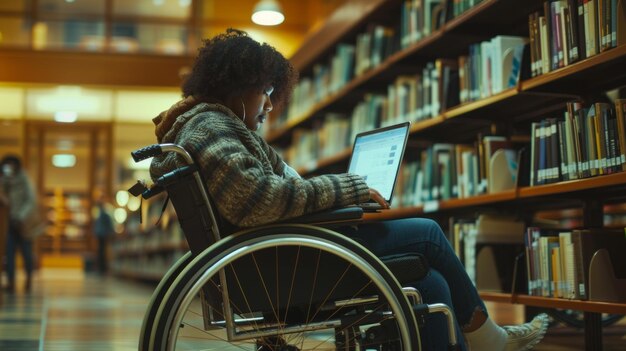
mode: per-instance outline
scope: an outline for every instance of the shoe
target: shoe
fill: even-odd
[[[523,351],[530,350],[541,341],[545,334],[548,326],[548,317],[544,312],[534,317],[531,322],[515,326],[506,326],[502,327],[508,335],[504,350],[507,351]]]

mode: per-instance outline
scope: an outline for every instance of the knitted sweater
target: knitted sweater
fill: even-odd
[[[229,109],[219,104],[199,103],[190,98],[181,101],[154,119],[158,143],[177,143],[187,150],[198,164],[206,182],[206,187],[222,218],[238,227],[249,227],[299,216],[328,208],[353,204],[369,200],[369,189],[363,178],[352,174],[325,175],[304,179],[290,172],[278,154],[261,137],[247,129],[244,123]],[[154,179],[184,163],[179,156],[171,153],[154,158],[151,165],[151,174]]]

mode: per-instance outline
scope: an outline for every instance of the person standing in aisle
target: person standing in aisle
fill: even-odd
[[[7,236],[6,255],[6,268],[8,281],[7,292],[15,292],[16,271],[15,262],[17,250],[20,249],[23,258],[26,275],[25,291],[29,292],[32,286],[33,260],[33,255],[32,240],[36,234],[34,231],[34,225],[37,220],[37,205],[36,196],[31,182],[27,174],[22,167],[20,158],[14,155],[9,155],[4,157],[0,163],[1,174],[0,179],[0,185],[6,197],[9,208],[9,223]]]
[[[235,228],[253,227],[331,208],[359,203],[372,199],[385,208],[390,207],[375,189],[370,188],[362,177],[354,174],[332,174],[303,179],[256,132],[275,106],[285,106],[297,80],[297,73],[290,63],[270,45],[256,42],[243,31],[230,29],[225,33],[204,41],[190,74],[182,86],[184,98],[154,119],[156,136],[159,143],[177,143],[191,153],[204,177],[207,188],[221,216]],[[518,326],[500,327],[490,319],[487,310],[476,289],[438,224],[431,220],[419,217],[366,223],[337,230],[345,235],[356,239],[378,256],[411,253],[419,253],[426,257],[432,269],[427,281],[414,284],[426,292],[423,299],[428,303],[444,302],[454,310],[462,350],[485,351],[512,351],[529,350],[541,340],[547,328],[547,315],[541,314],[528,323]],[[151,176],[155,179],[180,165],[174,153],[154,157],[150,168]],[[447,338],[446,331],[429,329],[426,350],[446,350]]]
[[[107,255],[109,239],[114,234],[114,229],[113,220],[107,203],[105,200],[104,195],[100,195],[96,200],[96,205],[93,226],[93,231],[98,241],[97,258],[98,271],[102,276],[108,273],[108,257]]]

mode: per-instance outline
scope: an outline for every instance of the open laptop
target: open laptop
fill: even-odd
[[[369,187],[377,190],[390,205],[392,197],[404,152],[406,147],[410,126],[410,122],[405,122],[398,124],[360,133],[356,135],[348,169],[348,173],[358,174],[364,177]],[[378,203],[372,201],[356,205],[361,207],[365,210],[377,210],[382,208]]]

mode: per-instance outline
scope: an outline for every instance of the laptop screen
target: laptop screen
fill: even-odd
[[[409,134],[409,122],[399,124],[361,133],[356,136],[348,170],[349,173],[357,174],[364,177],[369,187],[378,190],[385,200],[390,202]]]

